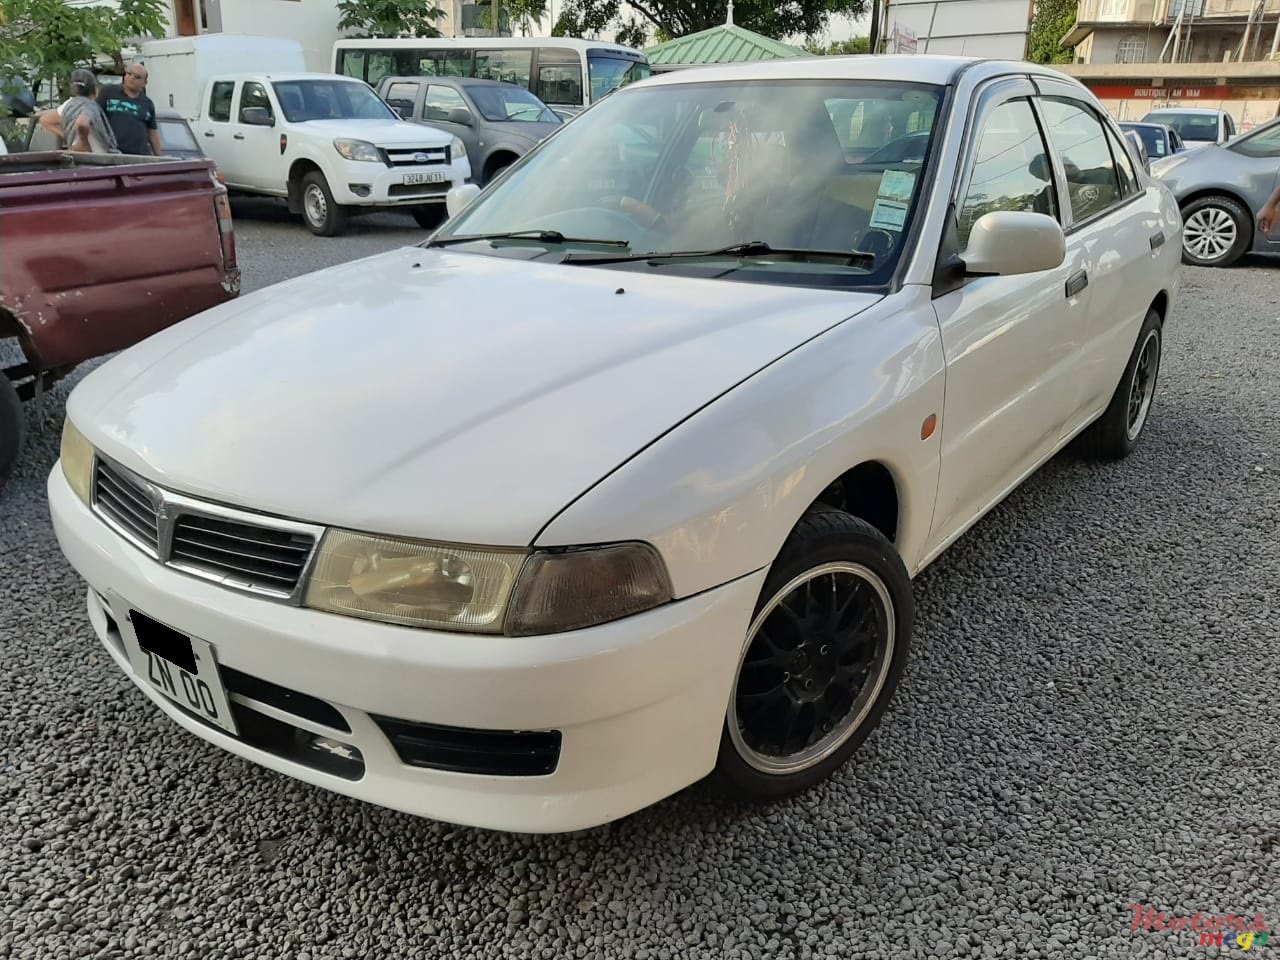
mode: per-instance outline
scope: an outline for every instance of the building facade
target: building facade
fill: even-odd
[[[973,56],[1020,60],[1025,58],[1032,7],[1032,0],[884,0],[884,18],[878,52]]]
[[[1073,49],[1073,63],[1060,68],[1086,83],[1118,119],[1140,119],[1147,111],[1162,106],[1191,106],[1221,109],[1231,114],[1242,131],[1276,117],[1280,108],[1280,0],[1080,0],[1075,27],[1062,39],[1062,45]]]

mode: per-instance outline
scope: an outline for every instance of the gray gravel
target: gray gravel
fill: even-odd
[[[1179,914],[1257,914],[1280,926],[1280,722],[1276,594],[1279,577],[1280,274],[1276,264],[1255,260],[1239,270],[1191,270],[1170,334],[1154,419],[1139,452],[1119,466],[1097,467],[1058,457],[920,578],[916,650],[896,704],[850,768],[810,794],[760,810],[718,805],[695,788],[615,825],[570,836],[507,836],[410,818],[297,783],[221,752],[171,725],[109,663],[85,621],[82,588],[54,544],[41,485],[55,459],[65,384],[48,406],[49,432],[34,439],[17,477],[0,496],[0,655],[0,957],[431,958],[1187,957],[1204,951],[1190,932],[1128,930],[1134,902]],[[319,241],[268,203],[236,205],[240,250],[250,288],[420,237],[409,218],[389,214],[357,222],[351,237]]]

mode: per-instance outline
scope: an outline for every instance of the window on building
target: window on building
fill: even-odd
[[[1130,35],[1121,39],[1117,50],[1116,63],[1140,63],[1145,62],[1146,50],[1146,38],[1139,35]]]

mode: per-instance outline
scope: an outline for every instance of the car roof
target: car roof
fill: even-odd
[[[651,86],[668,84],[765,79],[829,79],[882,80],[945,85],[954,82],[965,70],[976,69],[984,75],[997,76],[1005,74],[1043,76],[1074,83],[1079,82],[1059,71],[1028,62],[956,56],[928,55],[849,55],[842,56],[801,57],[721,65],[711,65],[659,73],[630,86]]]
[[[1147,116],[1175,113],[1210,116],[1220,116],[1226,111],[1210,108],[1184,107],[1164,107],[1152,110],[1147,113]]]
[[[419,75],[405,75],[401,76],[389,76],[382,78],[378,81],[378,85],[400,82],[411,82],[422,81],[436,84],[458,86],[480,86],[512,88],[523,90],[529,90],[524,85],[490,79],[453,76]]]

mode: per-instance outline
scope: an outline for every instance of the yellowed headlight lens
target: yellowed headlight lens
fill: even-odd
[[[304,599],[307,606],[324,611],[409,626],[483,633],[500,633],[509,593],[527,554],[522,550],[473,548],[378,537],[341,530],[331,530],[323,537]]]
[[[68,417],[64,421],[60,449],[60,460],[64,476],[74,492],[88,506],[90,502],[90,495],[94,450]]]

